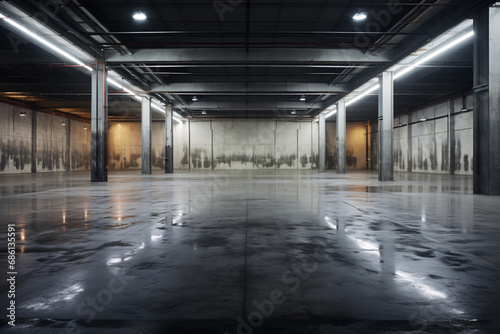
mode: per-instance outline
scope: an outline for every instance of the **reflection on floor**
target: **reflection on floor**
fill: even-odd
[[[208,171],[142,176],[135,172],[111,174],[108,184],[91,184],[87,173],[0,176],[2,240],[7,240],[7,224],[14,224],[17,232],[16,328],[12,328],[4,321],[1,330],[6,333],[370,333],[480,333],[499,332],[500,198],[472,195],[472,177],[419,174],[397,174],[394,182],[378,182],[376,173],[360,172],[340,175],[307,171]],[[3,247],[1,260],[7,265],[7,247]],[[7,291],[7,280],[1,279],[0,291]]]

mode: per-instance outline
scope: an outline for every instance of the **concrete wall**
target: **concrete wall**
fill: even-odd
[[[366,123],[360,122],[348,122],[346,125],[346,170],[367,169],[367,163],[366,159],[367,153],[366,134],[367,136]],[[330,170],[336,170],[337,166],[337,155],[336,151],[337,147],[337,129],[336,122],[327,122],[326,127],[326,168]]]
[[[215,121],[190,122],[190,157],[190,169],[310,169],[317,168],[317,149],[314,145],[318,140],[313,137],[318,134],[317,129],[317,123],[309,122],[295,122],[260,120],[219,120]]]
[[[0,173],[4,174],[13,173],[30,173],[36,167],[36,172],[44,172],[78,170],[90,170],[90,125],[86,131],[84,128],[86,123],[57,116],[38,112],[6,104],[0,103]],[[21,111],[26,113],[25,117],[20,116]],[[33,126],[36,132],[35,138],[33,138]],[[36,165],[32,166],[33,158]],[[64,120],[67,125],[62,125]]]
[[[109,154],[108,161],[109,170],[132,170],[141,169],[142,159],[142,154],[141,123],[135,122],[118,123],[117,122],[109,124],[109,146],[108,150]],[[166,135],[164,122],[152,122],[152,149],[151,160],[153,169],[164,169],[165,141]]]
[[[311,122],[294,122],[259,120],[219,120],[215,121],[184,122],[180,123],[174,122],[174,169],[194,169],[199,170],[208,169],[310,169],[317,168],[318,148],[318,124]],[[109,169],[141,169],[141,132],[140,123],[114,123],[110,125],[109,146]],[[153,168],[158,169],[164,169],[165,122],[154,122],[152,129],[152,140],[153,152],[152,156]]]
[[[9,105],[0,103],[0,173],[31,173],[32,159],[32,133],[31,129],[32,123],[32,111]],[[19,117],[21,111],[26,113],[26,117]]]
[[[457,98],[395,117],[394,142],[394,170],[407,172],[440,173],[446,174],[453,170],[454,174],[473,175],[473,96],[467,96]],[[376,121],[370,124],[372,128],[371,139],[371,157],[374,170],[378,168],[378,156],[377,137],[378,126]],[[460,111],[465,107],[470,110],[465,112]],[[420,121],[423,117],[427,121]],[[450,122],[448,117],[450,112]]]

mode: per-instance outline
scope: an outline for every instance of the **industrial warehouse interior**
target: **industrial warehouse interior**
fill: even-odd
[[[2,315],[0,333],[107,333],[142,334],[165,333],[229,334],[238,333],[500,333],[500,65],[500,3],[494,1],[446,0],[142,0],[4,0],[0,4],[0,229],[3,276],[0,282]]]

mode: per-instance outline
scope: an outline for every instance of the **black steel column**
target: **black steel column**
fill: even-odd
[[[500,26],[500,7],[493,7],[482,10],[477,16],[474,21],[475,38],[474,47],[474,194],[500,195],[500,76],[500,70],[497,63],[497,59],[500,52],[500,34],[498,30]]]
[[[91,182],[107,182],[108,178],[107,173],[107,142],[108,124],[107,119],[108,115],[107,110],[107,90],[108,92],[107,85],[105,64],[98,64],[93,65],[92,80],[92,90],[91,121]]]
[[[167,108],[165,120],[166,130],[166,135],[165,158],[165,173],[174,173],[173,148],[173,115],[172,106],[170,103]]]

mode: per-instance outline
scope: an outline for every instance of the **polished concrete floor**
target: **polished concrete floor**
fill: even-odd
[[[379,183],[376,172],[354,172],[344,175],[311,171],[210,171],[140,176],[138,172],[112,173],[107,184],[90,184],[88,173],[0,176],[1,238],[7,241],[7,224],[15,224],[17,232],[17,327],[11,328],[3,319],[1,333],[394,333],[500,333],[500,197],[473,196],[471,177],[421,174],[397,174],[394,182]],[[7,273],[0,283],[3,310],[7,304]],[[7,269],[7,246],[2,240],[1,261]]]

